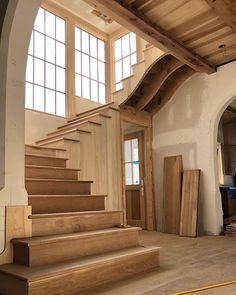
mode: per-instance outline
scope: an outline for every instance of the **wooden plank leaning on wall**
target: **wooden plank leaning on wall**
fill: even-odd
[[[145,127],[144,132],[144,167],[144,183],[146,199],[146,222],[147,230],[156,230],[155,202],[154,196],[153,179],[153,173],[152,150],[152,121],[151,117],[148,113],[144,112],[140,112],[136,113],[133,108],[125,106],[121,111],[121,129],[123,122],[127,122],[139,125],[140,126]],[[125,197],[125,188],[124,184],[125,182],[123,179],[123,191]],[[123,156],[122,162],[124,162],[124,154]],[[123,176],[125,173],[124,168],[123,170]]]

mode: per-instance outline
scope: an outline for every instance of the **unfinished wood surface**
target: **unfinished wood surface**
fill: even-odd
[[[166,233],[175,234],[179,234],[180,223],[181,201],[181,185],[182,163],[182,158],[181,154],[176,156],[164,157],[163,190],[163,231]]]
[[[0,285],[0,292],[6,294],[5,290],[11,290],[11,295],[25,295],[26,288],[31,295],[45,294],[50,295],[58,295],[73,294],[88,288],[94,287],[98,285],[118,280],[159,267],[160,261],[159,248],[149,247],[139,247],[141,246],[128,249],[115,251],[82,259],[78,259],[61,264],[45,267],[41,267],[34,269],[19,265],[11,264],[13,265],[0,266],[0,279],[2,283]],[[23,285],[23,286],[18,283],[20,281]],[[28,287],[25,286],[28,281]]]
[[[132,227],[128,228],[112,228],[93,231],[73,233],[69,234],[56,235],[40,237],[35,237],[28,239],[13,239],[14,253],[14,262],[18,264],[22,264],[30,267],[48,265],[82,257],[96,255],[111,251],[119,250],[132,247],[138,246],[138,230],[141,228]]]
[[[35,214],[29,217],[32,221],[32,236],[43,236],[59,234],[71,233],[88,231],[116,227],[121,227],[123,224],[123,211],[115,211],[102,210],[98,211],[76,212],[45,214]]]
[[[109,16],[114,20],[122,24],[128,29],[138,34],[144,39],[164,51],[169,51],[181,61],[187,64],[191,67],[200,72],[213,73],[215,70],[213,66],[206,60],[195,52],[193,52],[182,44],[176,41],[174,37],[170,36],[164,28],[157,25],[153,18],[150,18],[133,7],[129,6],[124,2],[119,2],[115,0],[85,0],[90,4]]]
[[[184,170],[183,173],[182,197],[181,211],[180,224],[180,235],[183,236],[192,237],[196,237],[197,235],[198,208],[199,196],[200,173],[200,170]]]

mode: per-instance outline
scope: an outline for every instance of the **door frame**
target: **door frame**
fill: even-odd
[[[125,191],[125,181],[124,158],[124,131],[123,133],[124,122],[128,122],[144,127],[143,134],[143,146],[144,168],[144,183],[146,210],[145,214],[146,218],[146,230],[156,230],[156,221],[155,200],[154,196],[153,173],[153,169],[152,146],[152,119],[151,115],[146,112],[140,111],[142,112],[135,112],[133,108],[125,106],[121,110],[121,140],[122,150],[123,184],[123,193],[124,215],[124,221],[126,225],[126,214]]]
[[[146,229],[146,199],[144,185],[144,150],[143,148],[144,142],[143,130],[141,130],[124,135],[124,139],[123,137],[124,142],[127,140],[138,139],[138,144],[139,164],[139,173],[140,183],[138,184],[126,185],[126,182],[125,185],[125,195],[127,191],[131,191],[136,190],[134,191],[139,191],[140,203],[140,219],[141,223],[140,225],[136,225],[134,226],[139,226],[143,228],[144,229]],[[123,163],[124,167],[125,167],[125,158]],[[127,203],[127,196],[125,196],[126,198],[126,205]],[[128,212],[128,207],[127,210]],[[125,172],[125,168],[124,169]]]

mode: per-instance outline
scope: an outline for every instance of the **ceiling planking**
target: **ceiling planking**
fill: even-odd
[[[196,70],[210,73],[212,72],[207,65],[219,65],[230,61],[236,59],[236,33],[235,29],[236,23],[236,0],[179,0],[177,1],[169,0],[85,0],[94,7],[103,5],[108,15],[109,7],[114,7],[111,17],[129,30],[133,29],[129,22],[131,19],[140,25],[139,18],[149,24],[153,24],[154,28],[165,34],[173,41],[168,44],[159,38],[160,43],[166,47],[166,51],[172,54],[183,62],[187,64]],[[155,31],[148,31],[146,26],[140,35],[140,28],[135,32],[145,39],[144,33],[146,32],[146,40],[158,47],[151,37],[155,35]],[[189,61],[192,57],[185,51],[181,51],[176,44],[184,47],[197,60],[198,70],[194,62],[192,65]],[[117,7],[123,8],[123,23],[122,20],[122,15],[114,16],[119,13]],[[182,58],[180,56],[181,52]]]

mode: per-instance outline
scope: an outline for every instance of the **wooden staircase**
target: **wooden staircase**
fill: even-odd
[[[9,295],[57,295],[78,294],[79,291],[109,282],[119,280],[159,266],[159,248],[153,247],[146,247],[139,245],[138,233],[140,228],[123,226],[123,212],[119,210],[105,210],[105,203],[106,195],[97,195],[91,194],[91,187],[92,181],[86,180],[79,180],[80,170],[67,167],[66,149],[61,147],[49,147],[44,146],[26,146],[25,169],[26,178],[25,183],[29,196],[29,203],[32,207],[32,215],[28,217],[32,220],[32,237],[12,240],[14,260],[12,264],[0,266],[0,294]],[[66,126],[58,128],[58,130],[69,130],[81,122],[81,117],[71,120]],[[97,111],[95,115],[89,113],[89,120],[98,120]],[[84,114],[85,119],[82,124],[90,124],[87,120],[88,114]]]

